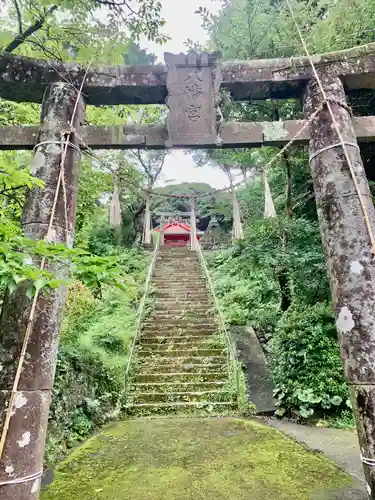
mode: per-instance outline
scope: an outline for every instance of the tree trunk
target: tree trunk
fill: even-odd
[[[39,498],[40,474],[42,469],[49,408],[59,340],[59,328],[66,291],[64,286],[46,296],[41,294],[37,300],[34,319],[19,382],[1,461],[0,474],[0,496],[2,500],[35,500]],[[77,98],[77,91],[71,84],[55,83],[48,88],[44,97],[38,143],[44,143],[37,147],[33,162],[33,173],[45,182],[43,187],[34,189],[27,193],[22,218],[22,225],[26,235],[36,240],[46,236],[51,216],[60,169],[62,148],[60,144],[62,131],[67,130]],[[21,287],[4,302],[0,322],[0,416],[0,425],[3,430],[6,411],[11,395],[26,329],[30,319],[31,301],[26,296],[26,285]],[[77,158],[79,153],[73,148],[68,148],[64,166],[65,188],[65,197],[60,186],[52,228],[48,233],[52,242],[73,244],[75,223],[78,176]],[[81,97],[72,126],[79,133],[84,120],[84,105]],[[67,269],[46,264],[46,268],[55,270],[59,277],[66,277]],[[69,140],[77,144],[74,134]]]
[[[326,105],[310,125],[311,138],[310,147],[311,168],[323,243],[332,291],[333,304],[341,350],[341,357],[355,415],[362,456],[366,459],[375,460],[375,265],[374,252],[358,194],[342,147],[337,145],[339,138]],[[332,78],[323,73],[322,81],[335,118],[344,141],[348,143],[347,150],[369,219],[372,230],[375,231],[375,212],[368,183],[356,139],[341,79]],[[321,105],[323,98],[315,80],[309,83],[305,103],[305,110],[308,118]],[[370,498],[375,500],[375,467],[363,464]]]
[[[282,312],[287,311],[291,305],[292,301],[292,296],[289,275],[288,270],[284,268],[285,269],[278,270],[276,275],[278,280],[280,289],[281,297],[281,303],[280,307]]]

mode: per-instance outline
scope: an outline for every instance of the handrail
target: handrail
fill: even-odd
[[[199,258],[205,274],[214,303],[218,317],[219,321],[219,327],[221,331],[224,335],[228,346],[228,370],[230,370],[229,361],[230,357],[236,377],[236,381],[237,397],[239,397],[240,387],[238,367],[236,352],[233,346],[225,321],[218,298],[217,298],[212,280],[205,260],[199,240],[197,238],[196,243],[196,247]]]
[[[137,310],[137,318],[135,326],[135,333],[129,353],[127,364],[125,371],[125,385],[124,389],[125,393],[125,398],[126,400],[127,393],[129,373],[134,352],[136,345],[140,335],[141,329],[141,324],[144,316],[146,300],[149,294],[150,286],[153,273],[155,266],[157,256],[159,251],[160,245],[160,234],[158,233],[155,247],[153,251],[152,259],[149,266],[146,280],[145,285],[145,289]]]

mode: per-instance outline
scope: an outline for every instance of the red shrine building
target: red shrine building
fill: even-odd
[[[189,244],[192,231],[191,225],[186,222],[180,221],[174,222],[164,222],[164,246],[184,246]],[[199,241],[203,233],[202,231],[197,230],[197,238]],[[160,233],[160,225],[156,229],[157,232]]]

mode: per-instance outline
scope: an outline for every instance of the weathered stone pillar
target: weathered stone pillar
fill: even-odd
[[[196,198],[192,197],[190,200],[191,213],[190,218],[191,231],[190,240],[190,246],[192,251],[196,251],[197,249],[197,240],[196,213]]]
[[[59,340],[59,328],[66,290],[62,287],[47,296],[41,294],[37,300],[35,314],[13,408],[10,423],[0,464],[0,499],[5,500],[35,500],[39,498],[40,474],[42,469],[49,408]],[[38,136],[38,146],[34,155],[32,172],[45,182],[44,187],[31,190],[26,197],[22,218],[22,225],[26,234],[33,239],[42,239],[46,236],[55,196],[63,148],[60,144],[62,131],[67,131],[78,97],[78,105],[72,125],[78,133],[84,120],[84,102],[72,85],[63,83],[51,84],[45,93],[41,116],[41,126]],[[23,341],[29,320],[32,301],[26,297],[26,286],[22,286],[13,294],[7,298],[3,306],[0,324],[0,428],[4,428],[4,421],[19,360]],[[78,173],[77,161],[80,152],[69,146],[65,162],[65,196],[60,185],[55,214],[49,241],[63,243],[67,241],[70,247],[73,242],[76,212]],[[67,275],[62,266],[57,271],[59,276]],[[77,144],[73,133],[69,141]],[[47,262],[47,268],[52,268]]]
[[[329,111],[326,105],[311,123],[310,161],[322,238],[331,285],[333,302],[344,370],[355,414],[361,452],[363,458],[368,492],[371,499],[375,499],[375,394],[375,263],[374,254],[359,198],[344,154]],[[347,148],[364,204],[367,210],[372,230],[375,231],[375,212],[359,149],[357,143],[342,83],[338,78],[330,78],[323,74],[322,81],[334,115]],[[309,83],[305,103],[305,110],[308,118],[321,105],[323,98],[315,80]]]
[[[151,244],[151,200],[150,195],[147,195],[146,201],[146,205],[144,214],[144,218],[143,239],[143,243],[148,245]]]

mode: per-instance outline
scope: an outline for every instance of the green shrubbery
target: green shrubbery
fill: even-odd
[[[124,289],[105,287],[102,294],[102,299],[95,298],[92,291],[79,281],[74,281],[69,288],[61,334],[61,340],[54,386],[46,451],[46,461],[52,461],[109,419],[115,417],[118,412],[118,402],[123,388],[125,367],[127,359],[127,352],[134,334],[134,326],[138,301],[141,295],[148,262],[147,254],[133,250],[124,251],[118,256],[122,272],[127,283]]]
[[[336,330],[331,306],[326,304],[318,303],[312,306],[299,305],[293,306],[283,315],[278,324],[274,335],[268,345],[269,358],[279,407],[277,414],[281,416],[288,412],[306,418],[310,416],[315,412],[323,412],[345,408],[348,398],[348,391],[343,376]]]
[[[341,364],[340,355],[318,229],[316,223],[298,218],[290,220],[280,217],[272,220],[255,220],[247,227],[244,240],[237,243],[233,249],[223,252],[212,253],[208,256],[217,295],[223,306],[223,311],[228,324],[251,324],[265,346],[268,359],[273,376],[279,416],[287,415],[307,418],[313,415],[337,415],[348,410],[348,393]]]
[[[235,249],[210,254],[208,261],[213,273],[216,292],[223,306],[224,315],[228,323],[235,325],[251,324],[255,330],[268,336],[272,333],[274,324],[279,319],[279,292],[277,283],[269,273],[259,270],[249,269],[249,265],[243,262],[242,253]]]

